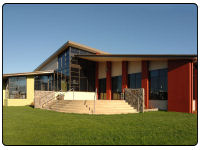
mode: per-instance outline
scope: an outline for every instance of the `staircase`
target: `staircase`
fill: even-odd
[[[96,101],[95,102],[95,109],[94,106],[94,101],[86,101],[86,106],[87,104],[90,109],[90,113],[93,114],[124,114],[133,113],[137,113],[137,110],[130,106],[126,101],[122,100],[98,100]]]
[[[45,107],[48,107],[48,110],[51,110],[59,112],[71,113],[75,113],[88,114],[89,112],[85,105],[84,106],[84,101],[82,100],[62,100],[58,101],[55,103]]]
[[[94,106],[94,101],[90,100],[60,100],[46,105],[45,108],[46,109],[55,111],[60,112],[71,113],[90,114],[122,114],[133,113],[137,113],[137,110],[132,107],[126,102],[123,100],[96,100],[95,103],[95,109]]]

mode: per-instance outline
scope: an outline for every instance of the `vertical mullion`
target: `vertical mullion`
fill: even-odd
[[[71,89],[71,47],[69,47],[69,89]]]

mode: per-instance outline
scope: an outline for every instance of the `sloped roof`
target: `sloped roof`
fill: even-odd
[[[109,54],[109,53],[93,48],[89,47],[85,45],[80,44],[72,41],[69,41],[66,43],[61,47],[54,53],[49,57],[41,64],[33,71],[38,71],[52,60],[60,54],[70,46],[76,48],[80,49],[96,54]]]
[[[38,75],[51,74],[55,72],[52,70],[48,70],[50,71],[39,71],[31,72],[17,73],[3,74],[3,78],[5,78],[15,76],[25,76]]]

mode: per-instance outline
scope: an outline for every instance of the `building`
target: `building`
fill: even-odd
[[[85,99],[91,99],[87,93],[89,93],[97,91],[98,94],[97,99],[102,100],[116,100],[121,99],[121,95],[124,91],[125,88],[144,88],[145,94],[145,108],[150,108],[157,107],[162,110],[192,113],[195,110],[197,110],[197,55],[137,55],[133,54],[127,55],[111,54],[83,45],[70,41],[69,41],[48,58],[32,72],[8,74],[3,74],[3,105],[12,106],[18,106],[29,105],[34,102],[36,96],[34,91],[60,91],[64,92],[71,91],[86,93],[84,96]]]

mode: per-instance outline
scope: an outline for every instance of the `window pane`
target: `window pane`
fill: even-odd
[[[14,99],[25,99],[26,97],[26,77],[10,77],[9,80],[9,98]]]
[[[166,69],[158,69],[160,70],[156,70],[150,71],[150,75],[149,79],[150,83],[150,99],[167,100],[168,91],[167,82],[168,82],[167,79],[168,70]]]
[[[141,88],[141,73],[132,73],[134,74],[129,74],[128,77],[128,87],[131,88],[135,89],[136,88]]]
[[[137,73],[136,76],[136,88],[141,88],[141,73]]]

